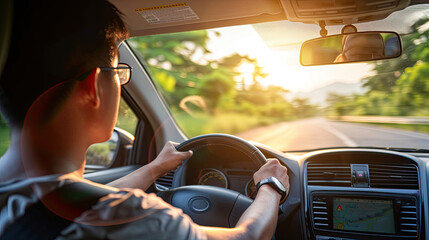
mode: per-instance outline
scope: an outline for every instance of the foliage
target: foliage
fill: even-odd
[[[0,123],[0,156],[2,156],[6,151],[9,145],[9,141],[10,135],[9,128],[5,125],[1,125]]]
[[[106,142],[94,144],[89,147],[86,153],[86,164],[91,165],[107,166],[111,163],[112,159],[109,158],[109,155],[112,150],[111,148],[112,148],[111,144],[107,141]],[[113,145],[113,147],[113,152],[115,149]]]
[[[423,124],[404,124],[386,123],[365,123],[368,124],[384,127],[400,129],[405,130],[418,132],[427,133],[429,134],[429,125]]]
[[[133,135],[135,134],[135,132],[137,125],[138,120],[136,115],[135,114],[123,99],[121,98],[119,106],[118,117],[117,121],[115,126],[127,131]]]
[[[237,113],[221,113],[214,115],[207,114],[201,113],[191,116],[187,114],[180,113],[174,115],[174,117],[179,125],[179,126],[188,137],[192,137],[204,134],[219,132],[224,133],[235,134],[255,127],[269,125],[280,120],[272,117],[264,117],[252,118],[245,114]]]
[[[254,58],[236,53],[218,59],[210,60],[210,50],[206,47],[210,37],[206,30],[197,31],[132,38],[128,42],[149,71],[155,84],[164,97],[178,123],[188,136],[192,136],[210,132],[220,132],[233,133],[269,123],[289,120],[297,117],[308,117],[315,113],[316,107],[311,105],[303,98],[292,101],[286,100],[285,96],[289,91],[278,86],[261,86],[260,81],[269,76]],[[243,64],[253,65],[252,78],[252,83],[246,85],[240,77],[239,67]],[[221,35],[217,33],[215,37]]]
[[[0,113],[0,156],[2,156],[6,151],[9,145],[9,138],[10,138],[9,134],[9,129],[6,124],[6,122],[2,115]]]
[[[399,116],[429,116],[429,48],[428,35],[429,37],[428,18],[419,20],[411,26],[412,33],[401,36],[403,47],[403,55],[399,58],[375,62],[373,67],[374,75],[368,78],[363,80],[363,84],[368,90],[365,94],[350,96],[343,96],[336,94],[330,94],[327,100],[331,104],[327,110],[327,114],[332,116],[351,115],[376,115]]]

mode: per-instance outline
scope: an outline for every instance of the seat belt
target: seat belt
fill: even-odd
[[[49,193],[36,203],[28,208],[24,215],[16,220],[12,225],[8,227],[0,238],[0,240],[9,240],[40,239],[47,240],[56,238],[61,232],[64,229],[72,223],[74,219],[78,217],[84,212],[88,210],[97,203],[100,198],[114,191],[82,182],[74,182],[65,185]]]

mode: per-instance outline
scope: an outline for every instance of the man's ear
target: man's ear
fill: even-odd
[[[100,68],[94,68],[91,72],[80,84],[81,95],[83,99],[86,104],[90,104],[92,107],[97,108],[100,106],[100,90],[98,86],[98,82],[100,77],[100,72],[101,72]]]

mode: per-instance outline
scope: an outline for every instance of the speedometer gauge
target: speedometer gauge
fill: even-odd
[[[245,192],[246,195],[250,198],[255,199],[257,191],[256,185],[254,183],[253,179],[254,178],[250,179],[246,185]]]
[[[228,182],[226,176],[220,171],[216,169],[210,168],[206,169],[201,170],[198,184],[201,185],[207,185],[220,187],[224,188],[228,188]]]

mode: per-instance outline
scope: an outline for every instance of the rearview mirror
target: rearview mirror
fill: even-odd
[[[303,43],[300,54],[300,61],[303,66],[334,64],[357,62],[386,59],[399,57],[402,53],[402,49],[399,34],[392,32],[359,32],[355,33],[343,34],[329,36],[310,40]]]

